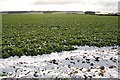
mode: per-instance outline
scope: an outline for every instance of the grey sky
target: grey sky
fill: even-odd
[[[118,4],[119,0],[0,0],[0,11],[10,11],[17,10],[15,11],[24,10],[55,10],[60,11],[58,10],[63,11],[89,11],[87,10],[92,11],[96,11],[111,12],[117,12],[118,10]]]

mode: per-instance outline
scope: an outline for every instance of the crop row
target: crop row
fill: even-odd
[[[7,15],[3,15],[3,26],[2,31],[3,29],[2,38],[2,48],[3,58],[5,58],[11,56],[15,56],[15,55],[19,56],[26,55],[30,55],[34,56],[35,55],[48,54],[52,52],[58,52],[70,50],[74,50],[75,48],[71,46],[75,45],[84,46],[84,45],[101,47],[106,46],[114,46],[118,45],[117,41],[118,31],[118,26],[117,17],[109,16],[99,16],[87,15],[67,14],[39,14],[41,15],[35,14],[10,14],[5,14]]]

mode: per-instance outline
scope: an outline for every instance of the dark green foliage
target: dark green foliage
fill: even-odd
[[[2,56],[3,58],[7,58],[11,56],[7,53],[3,53]]]
[[[0,77],[7,76],[7,74],[0,74]]]
[[[2,41],[3,57],[5,58],[11,56],[15,56],[15,55],[19,56],[26,55],[33,55],[31,56],[37,55],[48,54],[52,52],[57,52],[73,50],[75,49],[71,46],[73,45],[84,46],[86,45],[91,46],[96,46],[100,47],[105,46],[115,46],[119,43],[117,43],[118,29],[118,23],[117,21],[118,17],[114,16],[104,16],[86,15],[66,14],[23,14],[7,14],[3,15],[3,26]]]

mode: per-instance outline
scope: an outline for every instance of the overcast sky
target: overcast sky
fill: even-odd
[[[110,12],[117,12],[118,10],[118,3],[120,0],[0,0],[0,11],[18,11],[33,10],[42,10],[40,11],[45,10],[43,11],[47,10],[51,10],[54,11],[52,10],[63,11],[95,11]]]

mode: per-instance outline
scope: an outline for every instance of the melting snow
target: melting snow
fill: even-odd
[[[10,57],[6,59],[0,59],[0,74],[6,74],[8,75],[3,77],[7,78],[5,77],[14,78],[86,78],[84,77],[93,78],[118,78],[118,69],[120,66],[118,66],[119,61],[118,60],[118,47],[104,47],[100,48],[96,47],[92,47],[84,46],[85,47],[77,46],[73,46],[77,48],[77,50],[71,51],[65,51],[58,53],[57,52],[55,53],[41,55],[35,56],[24,56],[20,57],[20,58],[16,56],[14,57]]]

